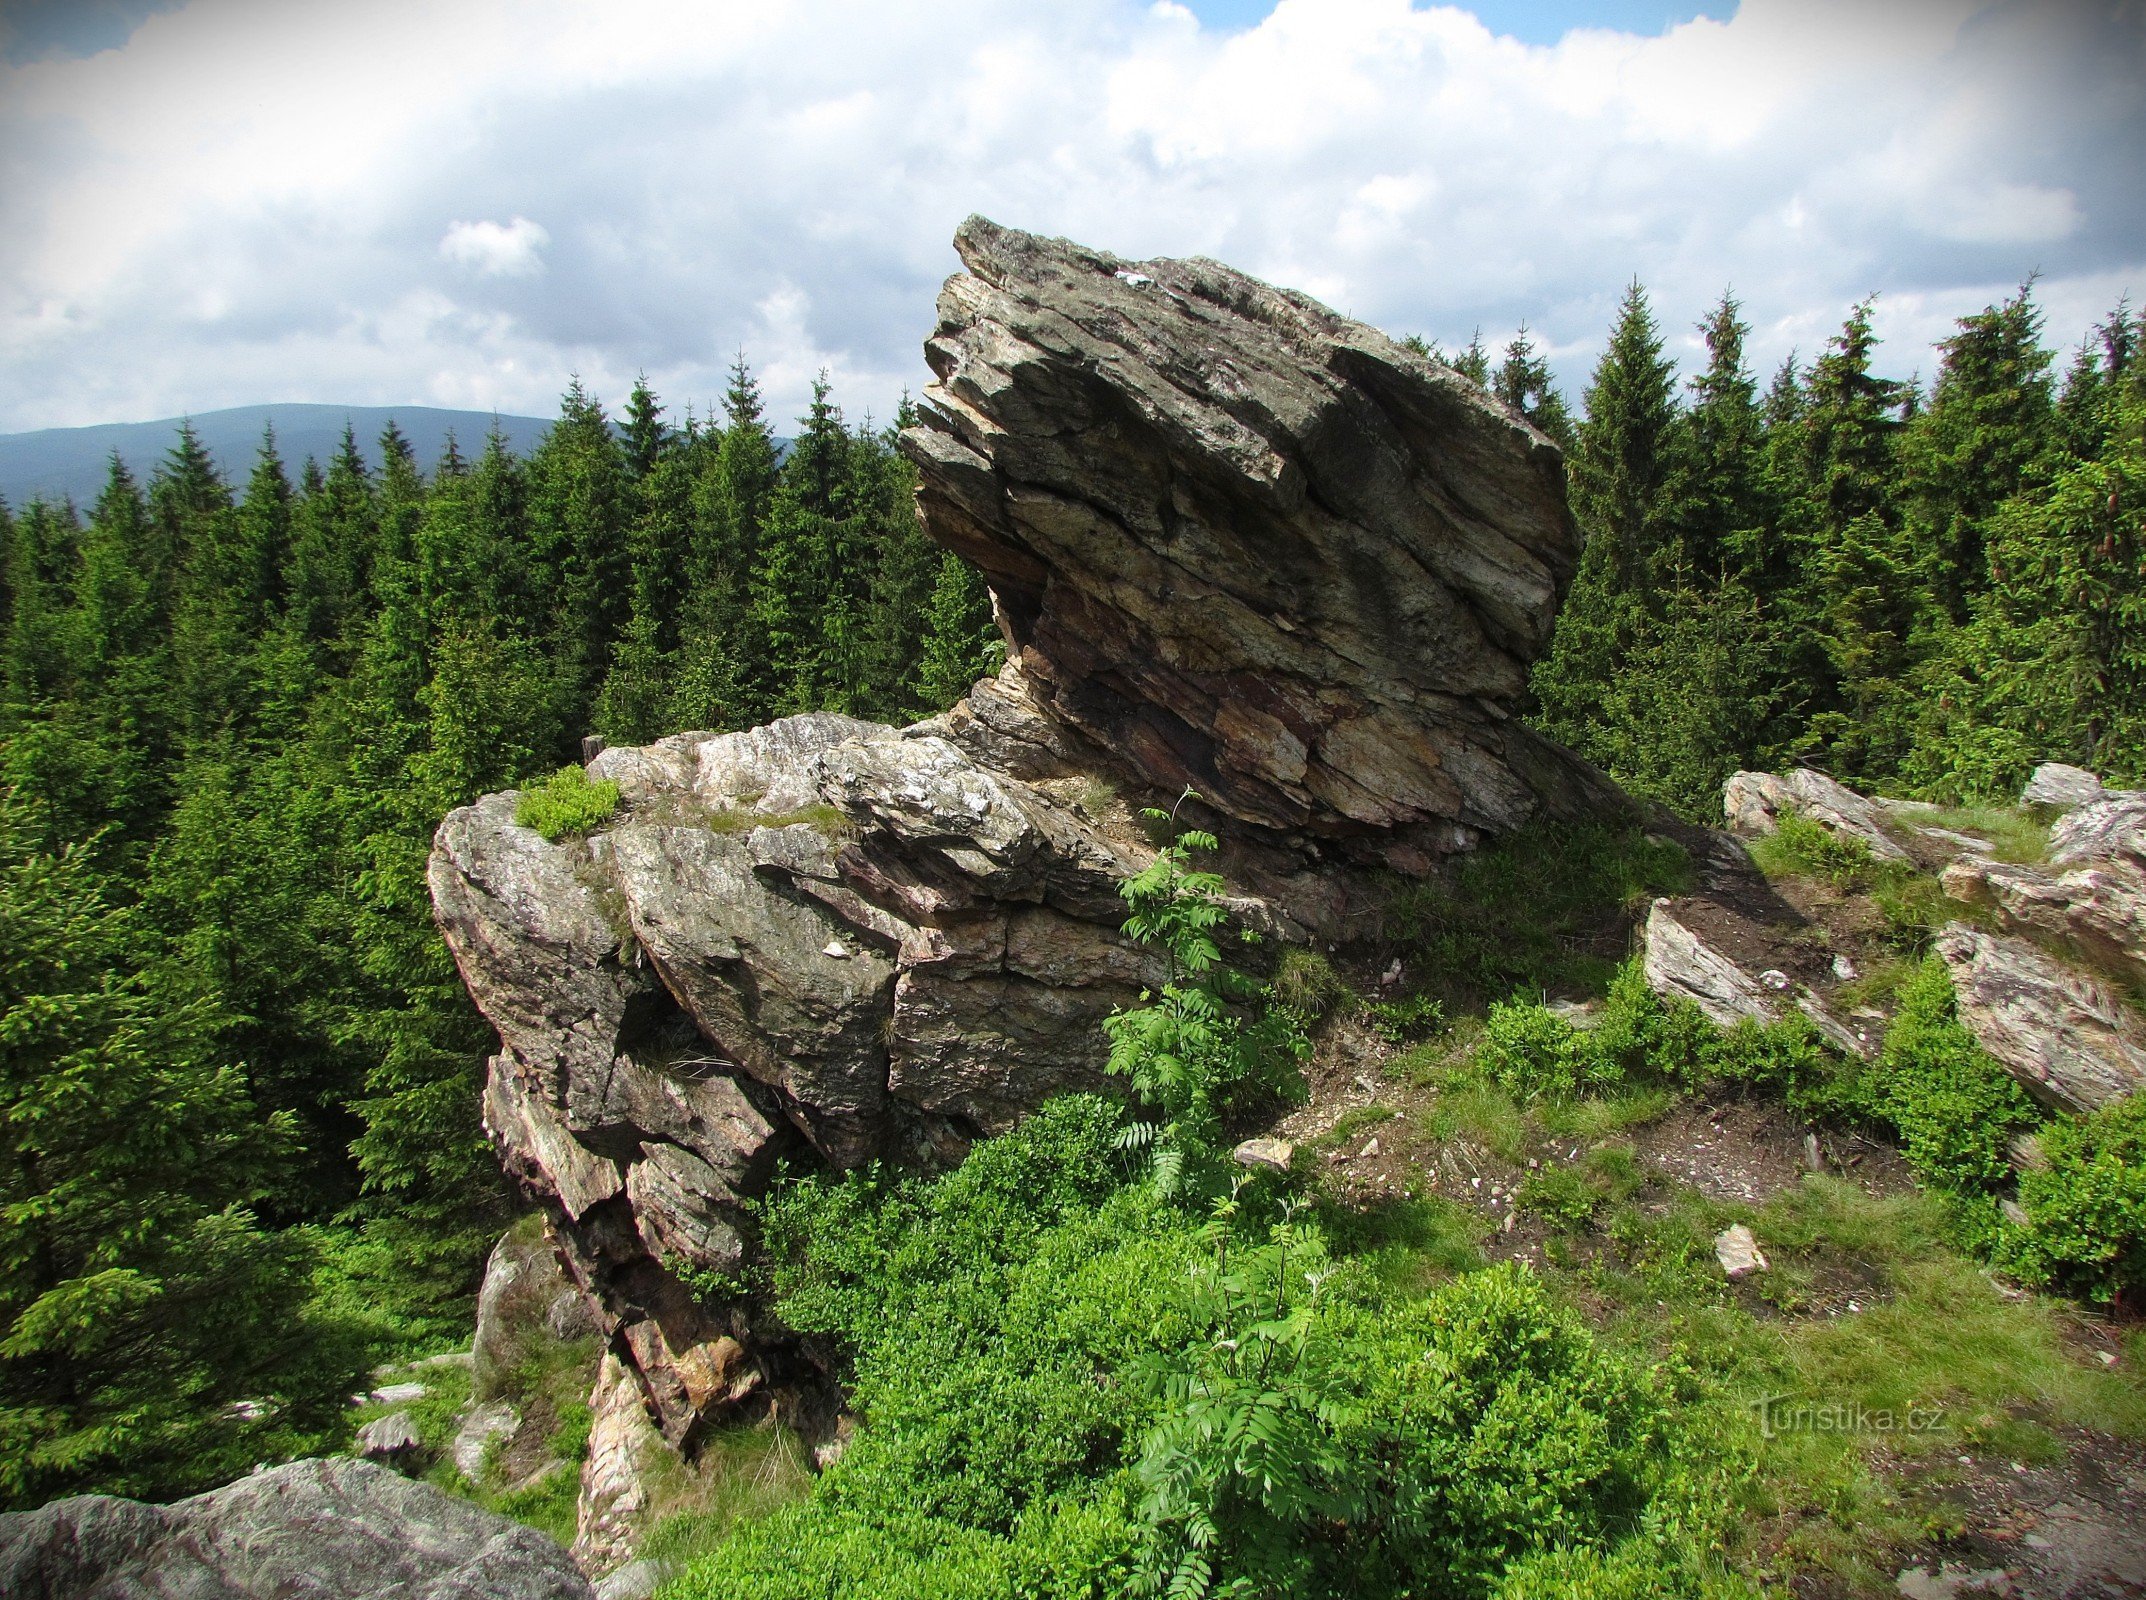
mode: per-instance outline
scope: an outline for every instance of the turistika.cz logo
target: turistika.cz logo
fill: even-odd
[[[1914,1402],[1903,1409],[1804,1399],[1781,1393],[1751,1402],[1751,1410],[1765,1439],[1787,1433],[1929,1433],[1948,1427],[1944,1407]]]

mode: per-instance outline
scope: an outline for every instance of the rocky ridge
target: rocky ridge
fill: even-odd
[[[709,1418],[773,1404],[813,1410],[816,1367],[723,1287],[751,1250],[745,1203],[783,1162],[846,1168],[880,1157],[950,1159],[1054,1093],[1102,1085],[1105,1017],[1159,977],[1154,955],[1125,938],[1119,884],[1154,858],[1138,807],[1199,791],[1194,815],[1222,826],[1239,920],[1281,939],[1342,941],[1368,929],[1385,871],[1423,872],[1488,831],[1626,806],[1608,780],[1515,721],[1529,663],[1542,651],[1578,553],[1556,450],[1515,415],[1440,365],[1307,300],[1206,261],[1133,263],[971,219],[955,241],[969,270],[948,281],[927,353],[939,377],[901,447],[918,466],[924,531],[983,564],[1010,657],[948,714],[900,729],[828,713],[595,753],[587,772],[619,786],[618,816],[587,838],[550,841],[516,822],[516,795],[491,795],[445,819],[429,867],[435,913],[473,998],[501,1035],[485,1088],[484,1121],[508,1171],[549,1208],[560,1255],[595,1307],[618,1366],[672,1444],[688,1448]]]
[[[1874,860],[1932,871],[1965,916],[1940,928],[1931,944],[1952,978],[1958,1015],[1983,1049],[2038,1098],[2061,1111],[2087,1111],[2146,1086],[2146,1023],[2132,999],[2146,973],[2146,794],[2106,790],[2091,773],[2054,764],[2038,769],[2022,794],[2023,805],[2056,813],[2046,864],[2001,862],[1991,841],[1934,824],[1931,806],[1864,796],[1816,771],[1735,774],[1725,786],[1724,805],[1732,828],[1749,837],[1771,832],[1793,812],[1867,848]],[[1838,1047],[1871,1057],[1885,1018],[1867,1008],[1843,1016],[1828,992],[1854,977],[1852,962],[1829,972],[1803,934],[1807,920],[1784,905],[1767,906],[1753,874],[1713,864],[1697,896],[1655,904],[1645,931],[1645,972],[1656,991],[1692,1000],[1717,1024],[1776,1018],[1794,1004]]]

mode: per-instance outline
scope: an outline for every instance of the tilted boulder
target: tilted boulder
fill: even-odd
[[[1721,917],[1722,911],[1701,901],[1677,901],[1662,897],[1653,903],[1643,930],[1642,974],[1650,989],[1662,998],[1688,1001],[1717,1026],[1726,1029],[1746,1021],[1763,1024],[1781,1020],[1791,1007],[1802,1012],[1837,1050],[1867,1059],[1876,1053],[1870,1036],[1841,1021],[1810,986],[1775,966],[1753,971],[1718,947],[1697,925],[1703,916]]]
[[[1784,813],[1799,813],[1838,835],[1862,842],[1878,860],[1906,861],[1910,854],[1888,833],[1879,804],[1820,772],[1799,768],[1785,774],[1737,772],[1724,785],[1724,811],[1731,830],[1748,838],[1775,832]]]
[[[2041,1100],[2068,1111],[2087,1111],[2146,1086],[2146,1026],[2104,982],[2059,961],[2023,939],[1988,934],[1953,922],[1943,929],[1934,944],[1953,980],[1959,1018],[1984,1050]]]
[[[119,1597],[182,1596],[189,1600],[278,1600],[298,1596],[336,1596],[343,1600],[458,1600],[479,1594],[494,1600],[592,1600],[593,1590],[562,1547],[535,1529],[367,1461],[303,1460],[264,1470],[208,1493],[161,1507],[99,1495],[55,1501],[33,1512],[0,1514],[0,1594],[45,1600],[115,1600]]]
[[[1442,851],[1541,814],[1598,813],[1620,802],[1601,777],[1515,720],[1580,552],[1557,450],[1519,417],[1447,367],[1308,299],[1204,259],[1135,262],[970,218],[954,239],[966,270],[946,282],[926,356],[936,376],[900,446],[919,470],[926,531],[984,569],[1001,626],[1040,706],[1160,791],[1193,787],[1223,813],[1247,823],[1369,839],[1374,849]]]

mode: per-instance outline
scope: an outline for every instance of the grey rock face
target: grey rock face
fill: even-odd
[[[394,1468],[410,1462],[423,1451],[423,1442],[413,1419],[407,1411],[396,1411],[366,1424],[358,1432],[356,1443],[359,1456]]]
[[[1814,991],[1772,968],[1753,974],[1700,933],[1672,901],[1664,899],[1654,902],[1643,930],[1642,972],[1651,990],[1666,998],[1688,1000],[1718,1027],[1731,1028],[1746,1020],[1763,1024],[1781,1019],[1790,1005],[1804,1013],[1827,1040],[1843,1052],[1866,1058],[1874,1054],[1873,1041],[1836,1017]]]
[[[2078,767],[2052,762],[2037,766],[2021,793],[2022,804],[2051,806],[2064,811],[2099,800],[2105,792],[2099,777]]]
[[[749,1240],[742,1206],[787,1154],[844,1167],[910,1147],[956,1153],[978,1132],[1001,1129],[1052,1093],[1102,1084],[1103,1018],[1161,975],[1154,957],[1122,936],[1118,881],[1152,859],[1152,846],[1130,825],[1111,832],[1051,787],[980,762],[949,727],[900,731],[842,717],[810,715],[719,738],[691,735],[599,754],[593,768],[621,784],[621,816],[593,839],[552,845],[515,824],[509,796],[457,811],[440,830],[432,864],[439,923],[478,1003],[502,1033],[486,1089],[486,1123],[509,1171],[559,1209],[558,1242],[669,1438],[680,1443],[710,1414],[757,1392],[756,1335],[687,1285],[741,1267]]]
[[[1878,860],[1908,860],[1910,854],[1892,838],[1882,823],[1884,813],[1879,804],[1826,776],[1800,767],[1786,774],[1738,772],[1724,785],[1724,809],[1731,830],[1750,838],[1775,831],[1784,812],[1798,812],[1835,833],[1861,841]]]
[[[1964,857],[1947,868],[1941,879],[1949,895],[1964,902],[1992,906],[2010,927],[2064,943],[2085,960],[2130,983],[2146,980],[2146,797],[2120,791],[2079,805],[2055,823],[2048,869]]]
[[[1776,1014],[1769,995],[1756,978],[1706,942],[1677,915],[1670,901],[1658,899],[1651,908],[1644,932],[1643,972],[1651,989],[1664,996],[1689,1000],[1715,1025],[1728,1028],[1743,1020],[1768,1021]]]
[[[1556,448],[1457,374],[1310,300],[1206,260],[1137,262],[970,218],[954,239],[967,271],[946,282],[926,356],[937,377],[901,447],[918,468],[925,531],[985,569],[1006,637],[1039,705],[1160,791],[1192,785],[1223,811],[1246,822],[1450,850],[1459,830],[1506,830],[1539,813],[1603,811],[1619,801],[1600,776],[1512,720],[1580,553]]]
[[[1986,1052],[2013,1073],[2031,1093],[2065,1111],[2086,1111],[2146,1086],[2146,1027],[2107,985],[2020,939],[1986,934],[1954,922],[1942,930],[1934,946],[1953,977],[1959,1017]]]
[[[308,1460],[266,1470],[201,1496],[161,1508],[97,1495],[57,1501],[34,1512],[0,1515],[0,1592],[16,1600],[408,1600],[591,1600],[592,1590],[563,1549],[535,1530],[362,1460]]]

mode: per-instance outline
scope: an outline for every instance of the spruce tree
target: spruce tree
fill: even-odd
[[[2057,442],[2049,369],[2052,356],[2040,345],[2041,313],[2033,302],[2031,281],[2012,298],[1959,321],[1957,332],[1939,345],[1943,360],[1930,402],[1903,435],[1905,517],[1920,580],[1935,607],[1955,621],[1965,620],[1971,600],[1986,584],[1983,553],[1986,526],[2000,505],[2048,467]]]
[[[1678,552],[1671,538],[1678,519],[1671,492],[1677,478],[1678,424],[1673,371],[1642,288],[1635,281],[1626,291],[1615,326],[1586,395],[1586,410],[1570,461],[1573,508],[1587,543],[1548,655],[1532,677],[1545,728],[1575,748],[1617,769],[1614,753],[1628,736],[1612,726],[1609,694],[1641,632],[1659,613],[1659,590],[1690,575],[1661,569]],[[1650,716],[1649,708],[1627,705],[1627,715]]]
[[[0,1503],[16,1510],[87,1488],[157,1499],[207,1488],[244,1472],[253,1462],[318,1447],[341,1420],[344,1397],[363,1365],[303,1313],[307,1262],[296,1236],[265,1233],[251,1210],[272,1194],[286,1169],[294,1129],[286,1119],[258,1115],[237,1069],[213,1057],[211,1013],[195,998],[159,990],[142,976],[147,935],[119,894],[79,850],[46,848],[21,796],[0,790],[0,1068],[0,1395]]]
[[[915,689],[916,710],[924,714],[945,710],[965,695],[977,680],[994,674],[1004,657],[1004,647],[992,624],[989,593],[975,567],[950,551],[942,553],[926,615]]]
[[[560,417],[529,462],[527,506],[531,577],[543,620],[544,649],[555,671],[557,722],[574,736],[587,729],[613,646],[631,615],[628,466],[601,403],[589,395],[576,377],[562,399]]]
[[[1489,387],[1500,400],[1517,411],[1561,449],[1570,452],[1574,444],[1574,432],[1569,412],[1552,378],[1546,362],[1537,354],[1531,333],[1524,323],[1507,346],[1502,363]]]
[[[1784,580],[1787,574],[1771,560],[1770,511],[1763,490],[1763,422],[1756,387],[1743,356],[1749,330],[1734,296],[1726,294],[1698,327],[1708,353],[1708,366],[1690,382],[1691,399],[1684,431],[1686,447],[1673,497],[1678,524],[1674,565],[1716,582],[1732,570],[1763,582],[1770,571]]]

